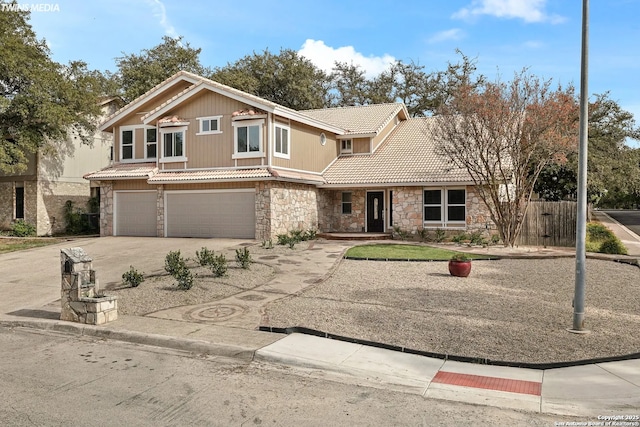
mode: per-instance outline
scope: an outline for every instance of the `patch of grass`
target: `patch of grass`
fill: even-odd
[[[4,238],[0,237],[0,253],[5,253],[39,247],[50,245],[65,241],[61,239],[49,238]]]
[[[358,246],[349,249],[346,254],[347,257],[374,259],[405,259],[410,260],[448,260],[455,254],[460,252],[426,246],[418,245],[390,244],[374,244]],[[468,254],[471,259],[487,259],[488,257],[476,254]]]

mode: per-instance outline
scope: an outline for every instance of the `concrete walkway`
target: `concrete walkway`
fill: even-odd
[[[453,362],[302,334],[281,335],[254,330],[260,322],[260,308],[265,301],[248,301],[243,293],[211,304],[240,304],[252,307],[241,314],[219,322],[210,322],[198,317],[209,305],[182,307],[154,313],[154,317],[121,316],[118,320],[103,326],[91,326],[59,321],[59,251],[60,247],[81,246],[94,258],[94,265],[103,283],[116,282],[134,256],[137,265],[147,273],[162,269],[155,256],[146,258],[139,255],[148,253],[161,254],[179,248],[189,253],[204,246],[217,250],[255,243],[232,240],[101,238],[0,255],[0,325],[7,327],[30,327],[184,350],[199,354],[234,358],[266,364],[284,364],[300,373],[423,395],[427,397],[537,412],[584,417],[584,421],[598,421],[598,416],[631,415],[640,414],[640,359],[547,370],[522,369]],[[270,298],[278,298],[295,293],[323,277],[336,267],[341,254],[351,242],[318,240],[304,250],[292,252],[287,263],[279,264],[276,277],[256,291]],[[553,248],[517,248],[509,250],[494,248],[501,256],[572,256],[571,250]]]

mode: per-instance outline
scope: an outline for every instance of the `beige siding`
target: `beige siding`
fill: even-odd
[[[198,190],[221,189],[231,189],[254,188],[256,183],[252,182],[222,182],[220,183],[202,183],[192,184],[188,183],[176,184],[168,184],[164,186],[164,191],[181,190]]]
[[[352,141],[352,145],[353,153],[355,154],[359,154],[370,153],[370,138],[354,138]]]
[[[113,181],[113,190],[117,191],[120,190],[155,190],[157,186],[148,184],[144,178],[139,180],[119,180]]]
[[[335,135],[331,133],[299,123],[293,123],[289,126],[291,131],[290,138],[290,159],[285,159],[273,156],[273,149],[271,146],[272,156],[272,164],[277,167],[294,169],[315,172],[321,172],[337,157],[339,150]],[[323,147],[320,143],[320,133],[324,133],[326,137],[326,143]]]
[[[375,151],[384,140],[391,132],[397,125],[395,119],[392,119],[390,123],[376,136],[373,139],[373,151]]]

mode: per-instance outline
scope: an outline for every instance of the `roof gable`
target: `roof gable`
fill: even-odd
[[[376,135],[380,133],[389,122],[400,114],[401,119],[406,119],[409,115],[403,103],[388,103],[386,104],[377,104],[358,106],[331,108],[299,111],[300,113],[308,116],[342,128],[346,130],[345,135],[353,136],[358,135]]]

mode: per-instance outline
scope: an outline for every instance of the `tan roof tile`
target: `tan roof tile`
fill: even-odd
[[[337,159],[323,175],[328,185],[345,185],[352,184],[356,185],[375,184],[403,184],[457,182],[467,182],[472,181],[466,170],[457,168],[449,164],[447,160],[435,153],[433,129],[436,120],[432,118],[413,118],[400,123],[377,151],[370,155],[363,155],[343,156]]]
[[[353,134],[362,134],[377,133],[381,131],[400,111],[404,109],[404,105],[400,103],[389,103],[387,104],[379,104],[359,106],[330,108],[313,110],[304,110],[299,112],[303,114],[315,119],[347,130],[346,135]]]
[[[156,163],[132,163],[130,164],[117,164],[95,172],[89,173],[84,175],[84,178],[90,180],[102,180],[125,179],[146,179],[152,176],[157,170]]]
[[[279,178],[292,180],[299,181],[312,182],[316,184],[322,184],[326,182],[321,175],[305,172],[295,171],[275,168],[271,168],[270,171],[274,177]]]
[[[267,178],[272,176],[270,172],[265,168],[254,168],[256,169],[218,170],[175,171],[160,171],[148,180],[149,184],[186,182],[206,182],[225,181]]]

